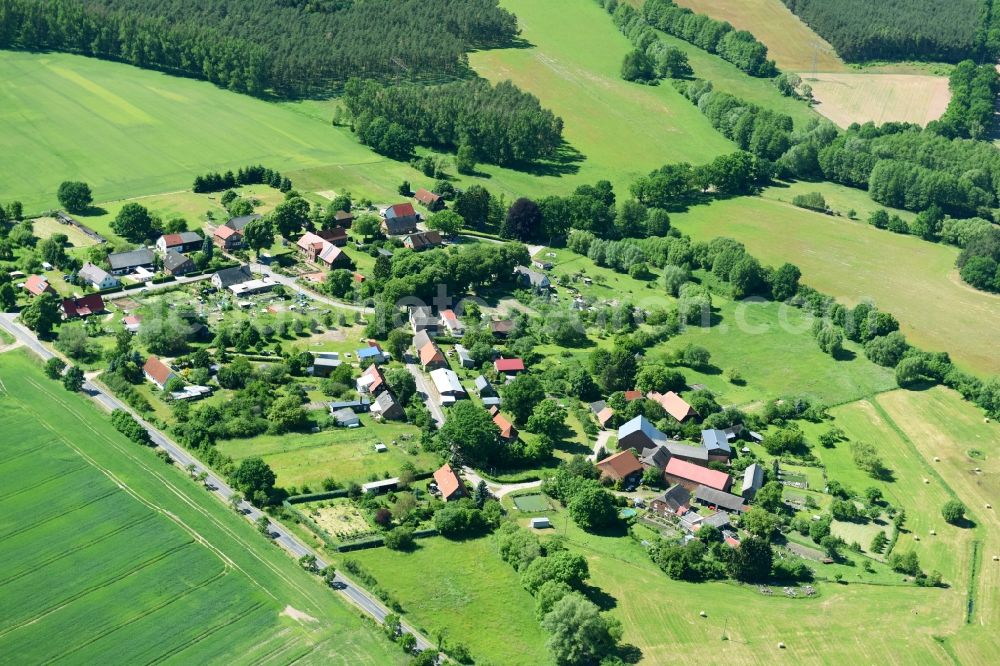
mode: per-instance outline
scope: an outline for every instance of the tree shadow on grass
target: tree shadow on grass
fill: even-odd
[[[108,211],[102,207],[90,205],[83,212],[75,213],[79,217],[90,217],[107,215]]]
[[[612,596],[600,588],[592,585],[585,585],[581,591],[587,599],[599,607],[601,611],[609,611],[617,606],[617,600]]]
[[[587,157],[564,140],[552,158],[516,166],[517,170],[536,176],[555,176],[559,177],[579,173],[580,165]]]
[[[834,360],[839,361],[852,361],[857,358],[857,354],[849,349],[842,348],[833,355]]]

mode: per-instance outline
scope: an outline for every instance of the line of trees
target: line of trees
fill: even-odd
[[[194,179],[192,189],[194,193],[205,193],[229,190],[243,185],[260,184],[265,184],[285,192],[291,191],[292,185],[291,181],[276,170],[266,168],[260,165],[253,165],[239,168],[235,174],[230,170],[223,174],[212,172],[201,175],[197,175]]]
[[[875,3],[868,0],[783,0],[786,5],[807,24],[832,44],[840,56],[850,62],[870,60],[902,60],[907,59],[956,62],[969,57],[984,58],[995,57],[1000,40],[991,25],[993,0],[881,0]]]
[[[543,109],[537,97],[521,90],[508,80],[494,86],[485,80],[477,79],[427,87],[412,85],[384,86],[370,80],[351,79],[345,86],[343,100],[360,140],[383,154],[399,158],[407,157],[415,144],[426,145],[458,151],[460,155],[469,151],[480,161],[503,165],[522,164],[553,156],[562,142],[563,121],[549,110]]]
[[[498,6],[498,0],[343,0],[312,2],[277,0],[165,0],[152,3],[142,0],[0,0],[0,48],[43,49],[66,51],[204,79],[230,89],[254,95],[302,96],[331,90],[359,71],[370,77],[407,77],[417,79],[467,75],[466,52],[473,48],[504,45],[512,42],[518,31],[515,16]]]
[[[663,78],[686,78],[694,74],[684,51],[676,47],[666,45],[659,37],[652,26],[647,23],[640,13],[630,7],[618,11],[615,3],[603,0],[597,2],[610,12],[614,22],[619,29],[635,46],[635,50],[627,55],[623,63],[622,76],[627,80],[651,82]]]
[[[766,46],[755,39],[750,32],[735,29],[729,22],[719,21],[676,5],[670,0],[647,0],[640,11],[627,4],[613,0],[598,0],[604,7],[613,12],[615,23],[620,26],[630,24],[638,18],[654,28],[689,42],[728,61],[751,76],[772,77],[778,73],[774,61],[767,58],[768,51]]]

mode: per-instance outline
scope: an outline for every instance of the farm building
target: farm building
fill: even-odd
[[[741,492],[743,499],[748,501],[753,499],[757,491],[763,486],[763,469],[761,465],[757,463],[753,463],[745,469]]]
[[[361,425],[359,416],[351,409],[345,407],[332,413],[332,417],[338,426],[351,428],[360,426]]]
[[[316,356],[313,360],[312,368],[314,377],[329,377],[332,372],[343,363],[337,358],[332,358],[321,356]]]
[[[439,195],[422,188],[416,191],[413,198],[433,212],[439,210],[444,207],[445,203],[443,198]]]
[[[242,233],[248,224],[263,217],[259,214],[252,214],[250,215],[233,218],[227,221],[225,225],[226,226]]]
[[[457,343],[454,347],[455,352],[459,359],[460,366],[464,368],[475,368],[475,362],[467,348]]]
[[[429,373],[435,387],[441,396],[443,404],[448,404],[453,402],[466,396],[466,392],[455,372],[446,368],[438,368]]]
[[[530,525],[533,529],[543,529],[551,527],[551,523],[549,517],[534,517],[536,518],[531,518]]]
[[[334,215],[334,219],[337,225],[343,228],[347,229],[351,228],[355,218],[351,213],[343,210],[337,210]]]
[[[399,478],[391,478],[382,480],[366,483],[361,486],[363,493],[368,493],[379,494],[396,490],[399,483]]]
[[[691,496],[687,488],[680,485],[674,485],[662,494],[650,500],[649,509],[665,517],[669,515],[679,515],[685,513],[689,507]]]
[[[515,280],[522,286],[529,287],[536,291],[544,291],[551,288],[551,282],[547,276],[542,273],[535,271],[524,266],[518,266],[514,268]]]
[[[119,279],[111,275],[102,268],[87,261],[76,275],[79,281],[94,287],[95,289],[102,290],[113,288],[121,284]]]
[[[385,361],[385,356],[380,346],[376,344],[356,350],[356,355],[360,363],[364,363],[368,362],[372,363],[379,364]]]
[[[157,240],[155,244],[157,251],[161,254],[165,254],[172,251],[184,254],[184,253],[193,252],[201,249],[204,241],[203,237],[198,233],[190,231],[161,235]]]
[[[707,506],[730,512],[742,513],[748,510],[742,497],[710,487],[699,485],[695,490],[693,496],[698,503]]]
[[[680,484],[693,491],[700,485],[722,491],[728,491],[731,484],[731,478],[728,474],[697,465],[676,457],[670,459],[664,469],[664,477],[668,482]]]
[[[701,440],[710,460],[728,461],[732,453],[728,438],[723,430],[715,429],[701,430]]]
[[[500,435],[503,440],[507,442],[513,442],[517,440],[519,436],[518,430],[500,411],[496,406],[490,408],[490,412],[493,422],[500,430]]]
[[[108,261],[112,274],[118,276],[127,274],[141,268],[152,272],[155,268],[155,255],[151,250],[145,249],[139,249],[127,252],[113,253],[108,255]]]
[[[385,234],[389,236],[410,234],[416,232],[416,224],[419,218],[411,203],[400,203],[388,207],[382,213],[382,229]]]
[[[341,409],[346,408],[352,409],[356,413],[363,413],[369,411],[371,407],[371,400],[366,396],[362,396],[357,399],[349,401],[341,401],[326,403],[331,414]]]
[[[514,331],[514,322],[511,320],[494,320],[490,322],[490,329],[492,334],[496,337],[501,339],[505,339]]]
[[[240,283],[231,285],[227,288],[236,297],[246,296],[266,292],[272,289],[272,288],[279,283],[267,277],[259,279],[255,279]]]
[[[494,361],[494,366],[496,371],[501,374],[511,375],[516,374],[525,370],[524,362],[518,358],[500,358]]]

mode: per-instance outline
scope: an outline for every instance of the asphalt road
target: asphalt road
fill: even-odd
[[[98,383],[87,381],[84,385],[84,391],[107,410],[121,409],[130,413],[148,432],[155,445],[165,450],[181,468],[192,469],[192,475],[207,473],[205,484],[212,494],[228,504],[235,491],[190,453],[145,420]],[[390,611],[375,597],[347,577],[338,572],[335,581],[338,585],[334,590],[381,623]],[[303,543],[279,522],[269,518],[274,542],[297,558],[310,554],[316,556],[317,567],[324,568],[328,563],[319,554]],[[15,320],[16,314],[0,313],[0,325],[44,360],[57,356],[38,341],[34,334]],[[254,522],[265,513],[243,500],[238,506],[247,521]],[[434,647],[428,640],[403,622],[403,631],[414,634],[418,650],[425,650]]]
[[[267,276],[280,284],[308,297],[312,300],[318,301],[337,308],[345,309],[366,314],[374,313],[374,309],[369,307],[365,307],[329,298],[314,291],[305,288],[297,283],[296,279],[274,272],[267,266],[257,263],[251,263],[250,268],[252,272]]]

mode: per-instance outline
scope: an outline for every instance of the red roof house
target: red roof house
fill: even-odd
[[[25,289],[34,296],[39,296],[43,293],[56,293],[46,278],[39,275],[30,275],[27,279],[24,285]]]
[[[420,364],[426,369],[439,367],[443,367],[447,365],[446,359],[440,349],[432,342],[428,342],[419,350]]]
[[[524,371],[525,367],[523,362],[521,359],[513,358],[506,359],[501,357],[494,362],[495,368],[497,372],[505,374],[512,374]]]
[[[446,463],[442,467],[435,471],[433,475],[442,499],[446,502],[466,496],[466,489],[460,477],[450,465]]]
[[[444,202],[441,196],[422,188],[416,191],[414,198],[420,203],[427,207],[429,210],[434,211],[443,206]]]
[[[62,308],[65,319],[70,319],[78,317],[86,317],[93,314],[105,311],[105,304],[100,294],[93,294],[78,298],[70,298],[62,300]]]
[[[624,399],[628,402],[633,401],[642,397],[642,393],[637,390],[631,390],[627,391],[624,391]]]
[[[154,356],[150,356],[145,363],[143,367],[144,376],[150,381],[156,384],[162,389],[166,386],[167,382],[176,375],[171,368]]]
[[[597,463],[596,466],[601,472],[602,476],[608,477],[616,481],[625,479],[635,474],[641,474],[643,470],[642,465],[631,449],[627,449],[605,459]]]
[[[602,428],[606,428],[609,421],[613,418],[614,414],[613,408],[606,407],[597,413],[596,417],[600,424]]]
[[[501,431],[501,438],[507,441],[514,441],[518,439],[518,432],[515,426],[498,411],[500,410],[494,410],[492,416],[493,421]]]
[[[679,484],[691,490],[695,490],[699,485],[722,491],[728,491],[731,484],[731,478],[729,474],[704,467],[691,463],[673,456],[668,462],[664,470],[664,475],[667,481]]]
[[[694,409],[682,398],[676,393],[672,391],[662,394],[650,391],[647,395],[648,398],[660,404],[667,413],[679,422],[682,422],[688,418],[698,415]]]

